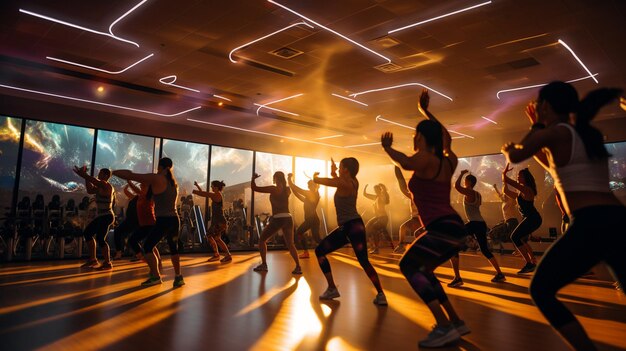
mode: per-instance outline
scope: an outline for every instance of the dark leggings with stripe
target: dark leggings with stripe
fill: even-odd
[[[357,218],[349,221],[341,225],[326,236],[320,243],[315,250],[316,255],[322,272],[326,274],[331,272],[331,268],[326,255],[333,252],[347,244],[350,243],[354,251],[358,261],[373,284],[378,292],[382,292],[382,288],[380,282],[377,272],[368,260],[365,230],[365,226],[361,218]]]
[[[510,237],[515,246],[518,247],[522,246],[531,234],[540,227],[542,223],[542,219],[541,215],[537,212],[526,217],[525,216],[516,228],[515,228]]]
[[[434,272],[437,267],[457,254],[465,245],[466,232],[461,219],[457,214],[440,218],[426,227],[426,233],[413,242],[400,261],[399,265],[401,271],[411,286],[426,304],[436,300],[443,304],[448,298]]]
[[[626,236],[623,231],[626,226],[626,206],[594,206],[578,210],[573,213],[571,224],[564,235],[554,243],[544,255],[537,268],[530,285],[530,293],[534,302],[553,327],[559,328],[576,320],[575,316],[556,297],[557,292],[565,286],[573,282],[603,260],[612,271],[622,287],[626,287],[626,256],[623,251],[626,246]]]

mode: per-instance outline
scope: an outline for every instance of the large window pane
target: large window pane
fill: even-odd
[[[22,119],[0,116],[0,216],[7,212],[9,213],[13,194],[19,145],[21,134]]]
[[[228,237],[230,241],[229,246],[232,248],[250,248],[250,240],[249,233],[246,229],[250,220],[250,215],[249,211],[251,200],[251,192],[250,181],[252,173],[252,166],[253,152],[248,150],[243,150],[216,146],[211,147],[211,172],[210,170],[211,181],[216,180],[224,181],[226,186],[223,192],[223,199],[224,209],[228,223]],[[207,188],[207,184],[201,184],[204,190]]]
[[[205,198],[203,198],[191,195],[194,188],[194,180],[205,186],[207,181],[208,159],[209,146],[204,144],[200,144],[188,142],[163,139],[163,144],[162,157],[168,157],[172,159],[174,165],[173,170],[174,175],[177,180],[179,188],[179,200],[182,197],[192,197],[194,205],[199,205],[205,214]],[[178,206],[182,205],[179,201]]]
[[[626,205],[626,142],[621,142],[619,143],[612,143],[606,145],[609,152],[612,156],[609,161],[610,179],[610,188],[619,199]]]
[[[144,136],[107,131],[99,130],[97,138],[97,144],[95,164],[97,169],[108,168],[112,170],[119,169],[128,169],[138,173],[148,173],[152,172],[153,166],[153,160],[154,138]],[[123,187],[127,182],[116,177],[112,177],[110,182],[116,188],[116,208],[125,208],[129,201],[123,193]]]
[[[263,186],[273,185],[273,174],[278,171],[282,171],[285,175],[285,177],[290,173],[292,173],[292,163],[293,157],[291,156],[273,154],[257,152],[256,157],[255,172],[261,176],[256,181],[256,185]],[[271,206],[269,200],[269,194],[261,193],[255,193],[255,215],[266,213],[271,214]]]
[[[37,194],[41,194],[46,205],[54,195],[60,195],[62,204],[71,198],[77,203],[82,198],[87,195],[84,180],[76,175],[72,170],[73,166],[85,165],[90,169],[91,163],[94,134],[94,129],[51,123],[28,120],[26,126],[19,190],[20,198],[28,196],[32,202]]]

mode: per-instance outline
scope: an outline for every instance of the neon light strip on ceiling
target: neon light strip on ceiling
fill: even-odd
[[[266,35],[260,38],[254,40],[242,45],[237,47],[234,49],[230,51],[229,56],[228,56],[230,61],[234,63],[238,63],[233,58],[233,54],[237,51],[238,51],[252,44],[268,38],[274,35],[296,26],[301,25],[305,25],[311,28],[315,28],[314,27],[307,23],[303,21],[304,22],[298,22],[290,25],[274,32]]]
[[[473,139],[475,139],[475,138],[469,135],[461,133],[456,131],[450,130],[449,129],[447,130],[451,133],[454,133],[461,136]]]
[[[367,51],[379,57],[385,59],[389,64],[392,60],[383,55],[373,50],[368,48],[361,44],[333,30],[327,27],[322,25],[315,21],[287,7],[272,0],[268,0],[268,2],[272,3],[310,22],[346,40],[353,44],[358,46]]]
[[[226,97],[220,95],[214,94],[213,93],[213,97],[225,100],[231,102],[232,102],[232,100]]]
[[[489,118],[482,116],[481,117],[481,118],[488,121],[489,122],[497,125],[498,123],[495,121]]]
[[[127,67],[121,70],[117,71],[110,71],[91,66],[85,65],[70,61],[53,57],[47,56],[46,58],[50,60],[56,61],[70,65],[72,65],[84,68],[102,72],[114,75],[120,74],[150,58],[155,55],[152,53],[147,56],[134,63]]]
[[[304,95],[304,93],[300,93],[288,97],[272,101],[264,104],[260,104],[254,103],[254,105],[259,106],[259,107],[256,112],[257,116],[258,115],[261,108],[266,108],[272,110],[278,111],[297,116],[299,116],[299,114],[293,113],[286,111],[268,107],[268,105],[269,105],[284,101],[298,97]]]
[[[430,22],[447,17],[453,15],[467,11],[483,6],[490,4],[491,4],[491,1],[487,1],[482,3],[465,8],[452,12],[442,15],[429,19],[392,30],[387,33],[390,34],[410,28],[414,27]]]
[[[193,89],[188,87],[175,84],[174,84],[177,79],[177,75],[170,75],[159,79],[159,82],[165,85],[171,86],[199,93],[200,91],[201,90]],[[166,80],[171,80],[168,82],[164,81]]]
[[[393,121],[384,118],[380,115],[378,115],[375,120],[378,121],[383,121],[390,124],[397,125],[397,126],[413,130],[415,130],[415,128]],[[459,138],[467,137],[473,139],[474,139],[474,137],[458,132],[451,130],[447,129],[450,133],[454,133],[463,136]],[[460,137],[452,137],[452,139],[457,139]]]
[[[366,104],[357,100],[351,99],[347,97],[333,93],[331,95],[339,98],[353,102],[364,106],[368,106],[368,104]]]
[[[136,5],[114,21],[113,21],[109,27],[109,32],[103,32],[88,28],[68,22],[37,13],[19,8],[19,12],[27,14],[36,17],[74,28],[82,30],[99,35],[106,36],[122,42],[128,43],[139,47],[139,44],[135,42],[116,36],[113,32],[113,27],[121,20],[133,11],[139,7],[148,0],[143,0]]]
[[[375,92],[394,89],[401,88],[409,86],[419,86],[424,88],[452,101],[454,100],[450,97],[432,88],[420,83],[414,82],[410,83],[408,83],[399,85],[386,87],[375,89],[360,92],[351,94],[349,95],[356,98],[357,96]]]
[[[93,104],[121,109],[155,115],[166,117],[173,117],[181,115],[201,108],[201,106],[197,106],[193,108],[187,110],[172,114],[164,114],[156,112],[138,109],[119,105],[111,104],[68,96],[56,94],[23,88],[12,86],[0,84],[0,87],[31,93],[75,101]]]
[[[560,39],[558,39],[558,43],[559,43],[565,47],[574,57],[578,62],[585,70],[594,81],[598,84],[599,82],[587,67],[580,59],[575,53],[565,42]]]
[[[381,143],[379,142],[374,142],[376,143],[372,143],[360,144],[344,146],[344,148],[349,148],[362,147],[366,146],[381,145]]]
[[[508,92],[516,91],[535,88],[544,86],[548,84],[549,83],[544,83],[542,84],[533,85],[509,89],[501,90],[496,93],[496,97],[500,100],[500,94]],[[567,81],[567,83],[572,83],[591,78],[598,75],[598,73],[597,73],[590,76],[587,76]]]
[[[322,137],[316,138],[313,140],[324,140],[334,138],[342,137],[345,136],[340,134],[338,135],[334,135]]]

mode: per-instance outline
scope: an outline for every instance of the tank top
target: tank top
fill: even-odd
[[[504,220],[506,221],[510,219],[517,219],[518,217],[518,212],[516,209],[516,204],[515,199],[510,198],[510,197],[505,194],[500,194],[500,198],[502,202],[501,209],[502,207],[502,212]]]
[[[223,212],[223,196],[221,201],[218,202],[214,200],[211,201],[211,215],[212,215],[211,219],[212,223],[226,223],[226,219]]]
[[[303,204],[304,204],[304,213],[305,219],[318,217],[317,216],[317,206],[320,200],[320,194],[316,192],[314,195],[316,200],[312,201],[308,198],[310,197],[305,197]]]
[[[339,196],[336,191],[334,197],[334,202],[336,210],[337,220],[338,224],[341,225],[351,220],[361,218],[359,214],[356,209],[358,186],[356,186],[357,188],[355,191],[354,195],[344,196]],[[353,186],[355,185],[353,181]]]
[[[459,215],[453,208],[450,203],[451,181],[441,182],[435,181],[441,171],[444,162],[442,158],[438,173],[431,179],[424,179],[420,178],[414,173],[408,184],[409,189],[413,195],[414,202],[418,210],[421,223],[425,227],[434,221],[440,218],[452,215]],[[447,158],[445,158],[450,164],[452,167],[451,161]]]
[[[467,196],[464,196],[463,204],[468,221],[486,222],[482,216],[480,211],[480,207],[482,203],[482,198],[480,193],[474,190],[475,198],[473,202],[467,202]]]
[[[176,206],[178,196],[178,187],[173,187],[170,183],[168,179],[166,182],[166,189],[162,193],[153,195],[154,205],[154,209],[156,217],[177,217]]]
[[[140,195],[135,198],[137,198],[137,203],[136,210],[138,222],[139,226],[148,226],[153,225],[156,223],[155,219],[154,200],[148,200],[146,196]]]
[[[271,193],[269,197],[272,211],[272,215],[274,216],[278,214],[289,214],[289,203],[288,201],[291,191],[288,187],[285,187],[281,193],[277,194]]]
[[[550,173],[554,180],[555,186],[560,193],[581,191],[598,192],[610,192],[609,182],[608,159],[602,160],[590,160],[587,155],[584,143],[574,128],[574,127],[567,123],[560,123],[556,126],[564,126],[571,132],[572,136],[571,154],[568,163],[561,167],[557,167],[551,157],[549,159]]]
[[[97,217],[108,215],[113,215],[113,211],[112,209],[115,196],[113,188],[110,195],[101,195],[99,190],[95,193],[96,213]]]
[[[534,200],[529,201],[524,199],[523,199],[521,195],[518,195],[517,200],[519,210],[523,217],[529,217],[535,215],[539,215],[538,211],[537,210],[534,205]]]

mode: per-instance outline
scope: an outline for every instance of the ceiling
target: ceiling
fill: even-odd
[[[0,94],[119,114],[138,122],[154,120],[185,126],[191,131],[244,134],[250,148],[263,149],[264,144],[286,141],[303,153],[316,148],[381,154],[380,145],[374,145],[383,131],[394,131],[398,144],[407,147],[418,117],[415,104],[421,88],[431,88],[431,111],[456,133],[455,148],[460,155],[498,152],[502,143],[518,137],[529,125],[522,112],[526,103],[536,95],[537,89],[497,92],[559,80],[585,79],[573,83],[582,94],[600,86],[626,87],[626,43],[626,1],[528,0],[455,0],[318,0],[142,1],[63,1],[27,0],[2,2],[0,29]],[[609,140],[626,140],[626,113],[616,105],[603,110],[596,120]],[[474,6],[478,7],[402,30],[396,29]],[[596,77],[597,85],[566,46],[556,42],[561,38]],[[350,96],[351,94],[398,85],[402,87]],[[280,50],[295,57],[284,58],[272,53]],[[291,97],[264,107],[258,106]],[[277,31],[267,38],[245,45]],[[357,100],[360,104],[335,95]]]

